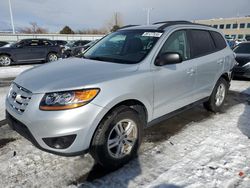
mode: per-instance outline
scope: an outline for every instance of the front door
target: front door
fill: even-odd
[[[154,81],[154,119],[176,110],[193,102],[193,93],[194,85],[195,81],[196,67],[192,60],[190,60],[190,52],[189,43],[187,38],[187,34],[185,30],[176,31],[169,36],[162,48],[159,55],[166,52],[176,52],[180,54],[184,62],[177,64],[166,65],[158,67],[154,67],[153,75]]]

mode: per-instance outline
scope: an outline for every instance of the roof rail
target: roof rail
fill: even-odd
[[[138,26],[140,25],[127,25],[125,26],[124,26],[120,28],[119,29],[119,30],[122,29],[131,27]]]
[[[209,27],[209,25],[200,24],[191,22],[189,21],[185,21],[182,20],[178,21],[168,21],[158,22],[154,23],[154,25],[159,24],[164,24],[157,28],[160,30],[166,29],[165,28],[173,25],[184,24],[196,25],[205,26]]]
[[[170,23],[177,24],[188,23],[192,23],[189,21],[182,20],[179,20],[175,21],[164,21],[153,23],[153,25],[160,24],[167,24],[165,23],[170,24]]]

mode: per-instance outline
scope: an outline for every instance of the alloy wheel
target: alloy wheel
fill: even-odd
[[[49,58],[49,62],[52,62],[58,60],[58,58],[56,54],[50,54],[48,60]]]
[[[221,83],[218,87],[217,90],[215,97],[215,102],[216,106],[220,106],[223,102],[225,98],[226,90],[226,89],[225,85]]]
[[[5,66],[9,66],[11,63],[11,59],[7,56],[0,56],[0,65]]]
[[[134,146],[138,136],[137,131],[137,126],[135,122],[130,119],[125,119],[120,121],[114,126],[109,135],[107,145],[109,154],[113,157],[118,159],[130,154],[131,151],[133,147]]]

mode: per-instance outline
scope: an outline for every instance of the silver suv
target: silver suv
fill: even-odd
[[[109,34],[84,53],[81,58],[73,58],[47,64],[27,71],[18,76],[12,84],[6,100],[6,116],[10,126],[41,149],[53,153],[66,156],[80,155],[89,152],[95,160],[106,168],[117,168],[128,162],[131,158],[135,157],[141,142],[144,128],[176,114],[197,104],[203,103],[205,108],[214,112],[221,111],[231,81],[231,71],[235,63],[234,54],[219,31],[213,28],[184,21],[158,22],[150,26],[136,26],[123,28],[116,32]]]

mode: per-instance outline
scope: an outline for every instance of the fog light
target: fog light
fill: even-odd
[[[49,147],[57,149],[65,149],[69,147],[74,141],[76,137],[75,133],[74,135],[63,136],[61,137],[57,137],[43,138],[43,140]]]

